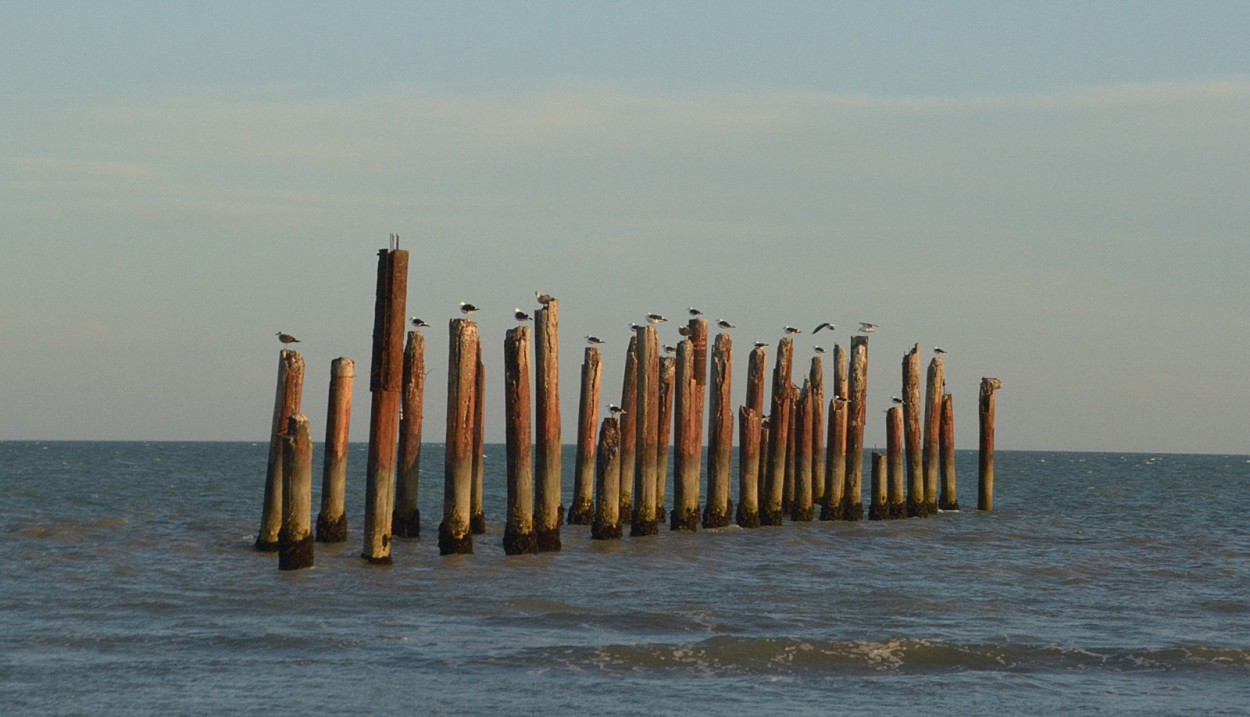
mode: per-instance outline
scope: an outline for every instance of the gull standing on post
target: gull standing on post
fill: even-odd
[[[864,322],[860,322],[859,327],[859,332],[864,333],[872,333],[879,326],[872,323]]]
[[[423,320],[415,316],[411,318],[411,325],[416,328],[421,328],[428,327],[428,323]]]
[[[280,342],[284,344],[297,343],[301,341],[293,336],[280,331],[275,334]]]
[[[475,305],[463,301],[459,302],[460,312],[468,316],[479,310]]]
[[[515,319],[519,322],[525,322],[531,320],[531,316],[524,312],[518,307],[514,307],[514,315]]]
[[[721,317],[717,322],[717,327],[724,329],[733,329],[737,327]]]
[[[555,297],[537,290],[536,289],[535,294],[536,298],[539,304],[546,306],[548,305],[550,301],[554,300]]]

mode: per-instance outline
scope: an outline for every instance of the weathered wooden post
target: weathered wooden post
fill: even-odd
[[[943,397],[941,410],[940,427],[941,490],[939,500],[939,509],[946,511],[959,511],[959,505],[956,492],[956,476],[953,401],[951,394],[947,393]]]
[[[486,372],[482,360],[482,348],[479,340],[477,350],[475,384],[475,406],[473,441],[473,480],[471,488],[471,514],[470,525],[472,534],[484,534],[486,529],[486,520],[483,503],[484,475],[485,466],[484,439],[485,386]]]
[[[812,356],[809,376],[811,399],[812,423],[811,430],[811,468],[812,498],[814,506],[827,506],[827,495],[825,475],[826,465],[825,442],[825,424],[823,364],[821,355]]]
[[[770,488],[767,479],[768,466],[772,463],[769,450],[770,442],[770,418],[766,415],[761,415],[759,454],[759,467],[757,471],[757,493],[758,511],[761,518],[761,525],[764,525],[762,517],[765,505],[768,501]]]
[[[925,481],[921,442],[922,438],[921,423],[922,410],[919,386],[920,372],[919,344],[915,344],[904,356],[902,362],[902,390],[906,471],[907,477],[907,512],[910,517],[927,517],[925,497]]]
[[[636,466],[637,416],[637,361],[638,341],[636,336],[631,336],[628,343],[622,384],[621,411],[618,419],[620,435],[620,478],[618,496],[620,501],[619,520],[622,525],[628,525],[632,523],[633,499],[633,478]]]
[[[812,395],[810,381],[805,381],[796,403],[794,426],[795,460],[794,496],[790,515],[792,521],[799,522],[811,521],[813,517],[812,462],[812,430],[813,426]]]
[[[671,432],[673,421],[674,391],[675,383],[676,361],[675,357],[664,356],[660,357],[660,381],[658,419],[659,429],[658,435],[657,458],[656,504],[655,513],[656,520],[662,522],[667,514],[666,509],[666,487],[669,475]]]
[[[846,449],[846,402],[836,397],[829,402],[828,423],[829,442],[826,448],[826,457],[824,479],[826,486],[826,499],[821,511],[820,520],[843,520],[843,505],[846,493],[845,487]]]
[[[785,483],[783,491],[783,514],[788,514],[792,512],[795,500],[797,471],[797,432],[799,387],[792,383],[789,390],[788,401],[790,411],[788,441],[786,445],[785,476]]]
[[[887,490],[885,519],[907,518],[908,509],[905,496],[904,442],[903,409],[898,406],[893,406],[887,412]]]
[[[766,370],[766,351],[764,346],[755,346],[749,354],[746,388],[746,406],[755,411],[756,415],[762,418],[764,414],[764,393]]]
[[[868,336],[852,336],[850,347],[848,390],[849,407],[847,433],[846,464],[846,489],[843,501],[843,520],[863,520],[862,487],[864,436],[866,416],[866,400],[868,357]]]
[[[264,552],[278,551],[284,504],[283,495],[284,454],[283,442],[290,416],[300,412],[304,367],[302,356],[294,350],[285,349],[280,352],[274,410],[271,426],[271,437],[264,490],[260,528],[254,545],[257,550]]]
[[[591,533],[592,539],[617,539],[621,537],[619,486],[620,482],[620,430],[617,418],[609,416],[603,419],[599,434],[596,458],[596,511]]]
[[[284,508],[279,544],[279,570],[291,570],[312,567],[314,563],[314,540],[311,527],[312,444],[307,417],[302,414],[295,414],[289,418],[283,443],[284,457],[283,486]]]
[[[403,381],[403,362],[408,251],[396,250],[379,250],[378,272],[370,376],[371,406],[362,557],[370,563],[390,565],[398,434],[399,412]]]
[[[398,461],[399,468],[392,526],[394,535],[401,537],[420,537],[419,495],[420,491],[420,462],[422,442],[424,382],[425,378],[424,353],[424,336],[419,331],[409,331],[404,354],[402,400],[402,413],[399,430]]]
[[[346,541],[348,524],[345,512],[345,500],[352,390],[354,378],[354,361],[346,357],[340,357],[332,361],[327,414],[320,511],[317,519],[315,540],[323,542],[334,543]]]
[[[731,400],[732,338],[726,333],[719,333],[715,339],[711,360],[711,389],[710,393],[707,496],[702,522],[704,529],[728,526],[733,519],[733,509],[731,497],[731,477],[734,419]]]
[[[871,455],[871,475],[869,520],[882,520],[889,517],[886,502],[886,457],[874,450]]]
[[[530,328],[525,326],[518,326],[507,331],[504,345],[505,391],[505,424],[507,487],[506,525],[503,540],[504,554],[515,555],[538,552],[534,527],[534,492],[531,449]]]
[[[653,324],[636,328],[637,352],[636,451],[634,482],[634,503],[630,534],[635,537],[654,535],[658,532],[658,519],[655,513],[655,489],[657,469],[659,381],[659,349],[658,334]]]
[[[784,491],[786,479],[786,464],[789,442],[791,407],[790,393],[793,340],[787,337],[779,340],[772,382],[771,407],[769,418],[769,456],[766,481],[767,489],[763,498],[760,514],[761,525],[773,526],[781,524],[784,511]]]
[[[940,445],[941,405],[945,391],[944,380],[944,367],[941,357],[934,355],[927,368],[924,414],[923,461],[925,480],[925,509],[928,514],[936,514],[938,507],[938,482],[940,470]]]
[[[562,472],[562,455],[558,360],[559,352],[558,328],[559,314],[559,300],[551,299],[541,308],[535,311],[534,320],[535,327],[536,399],[535,419],[537,426],[535,454],[535,526],[539,552],[560,551],[560,526],[562,515],[561,494]]]
[[[699,525],[699,478],[700,446],[695,442],[697,437],[694,426],[694,394],[696,390],[694,376],[694,352],[691,340],[683,340],[678,345],[675,375],[674,469],[674,505],[671,515],[670,525],[672,530],[696,530]]]
[[[752,407],[744,405],[739,408],[739,501],[735,518],[737,525],[743,528],[756,528],[760,526],[759,515],[758,486],[759,482],[761,417]]]
[[[584,351],[584,358],[581,370],[580,398],[578,420],[577,452],[576,456],[573,501],[567,517],[567,523],[571,525],[590,525],[594,520],[595,453],[602,369],[599,349],[593,346],[587,346]]]
[[[693,467],[696,472],[695,480],[701,482],[702,476],[702,450],[704,433],[708,375],[708,321],[694,316],[688,322],[688,337],[692,345],[693,377],[691,418],[693,424],[696,459]]]
[[[979,394],[979,414],[980,420],[979,455],[978,510],[989,511],[993,510],[995,409],[995,391],[1002,387],[1002,382],[996,378],[982,377]]]
[[[468,319],[451,319],[449,327],[447,401],[444,478],[443,518],[439,528],[439,547],[440,555],[473,553],[471,525],[471,499],[473,476],[473,443],[476,409],[476,384],[477,353],[480,342],[476,323]]]

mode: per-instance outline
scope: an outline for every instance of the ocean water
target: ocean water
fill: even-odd
[[[1250,504],[1250,456],[997,452],[995,512],[976,512],[976,453],[958,453],[962,512],[901,521],[792,523],[756,530],[726,529],[599,542],[582,526],[564,526],[562,552],[505,558],[501,547],[504,488],[502,446],[487,447],[487,534],[475,537],[475,554],[440,558],[436,546],[442,494],[442,447],[428,444],[423,453],[422,538],[395,541],[392,566],[370,566],[360,559],[365,449],[355,444],[349,465],[349,543],[318,547],[313,570],[279,572],[276,556],[251,549],[259,522],[267,443],[0,443],[0,713],[16,715],[423,714],[721,714],[725,713],[995,715],[1242,715],[1250,713],[1250,531],[1242,508]],[[565,455],[566,505],[573,459]]]

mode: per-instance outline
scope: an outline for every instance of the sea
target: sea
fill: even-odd
[[[976,451],[957,452],[960,511],[897,521],[792,523],[753,530],[734,528],[592,542],[588,526],[563,526],[561,552],[508,558],[502,549],[505,488],[503,446],[486,447],[486,527],[470,555],[439,557],[436,538],[442,503],[442,446],[423,447],[422,537],[395,540],[389,567],[361,560],[365,445],[350,448],[348,496],[349,542],[317,546],[313,569],[279,572],[276,556],[252,549],[259,526],[268,443],[18,442],[0,445],[0,715],[216,715],[231,714],[506,715],[825,714],[916,715],[1247,715],[1250,707],[1250,456],[997,451],[994,511],[976,511]],[[572,449],[564,453],[565,505],[570,505]],[[320,465],[314,472],[314,518],[320,484]]]

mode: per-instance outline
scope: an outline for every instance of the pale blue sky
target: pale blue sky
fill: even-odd
[[[0,17],[0,324],[7,380],[0,383],[0,439],[267,439],[279,328],[300,336],[308,368],[304,409],[322,426],[330,359],[347,354],[367,373],[376,252],[395,231],[413,253],[408,308],[428,320],[427,440],[441,442],[447,321],[460,299],[478,303],[492,392],[488,440],[502,440],[501,345],[513,305],[531,306],[534,288],[561,297],[566,441],[572,441],[582,334],[605,336],[605,401],[617,399],[628,324],[651,310],[675,316],[692,303],[738,324],[735,398],[742,396],[745,352],[756,339],[775,345],[781,326],[836,321],[843,346],[857,320],[883,325],[870,344],[870,401],[883,409],[898,390],[900,356],[914,342],[944,345],[961,446],[975,447],[975,391],[981,375],[1000,376],[998,445],[1023,449],[1248,452],[1250,333],[1250,2],[832,3],[4,3]],[[366,437],[368,381],[358,380],[353,438]],[[883,419],[870,422],[868,444],[883,444]]]

